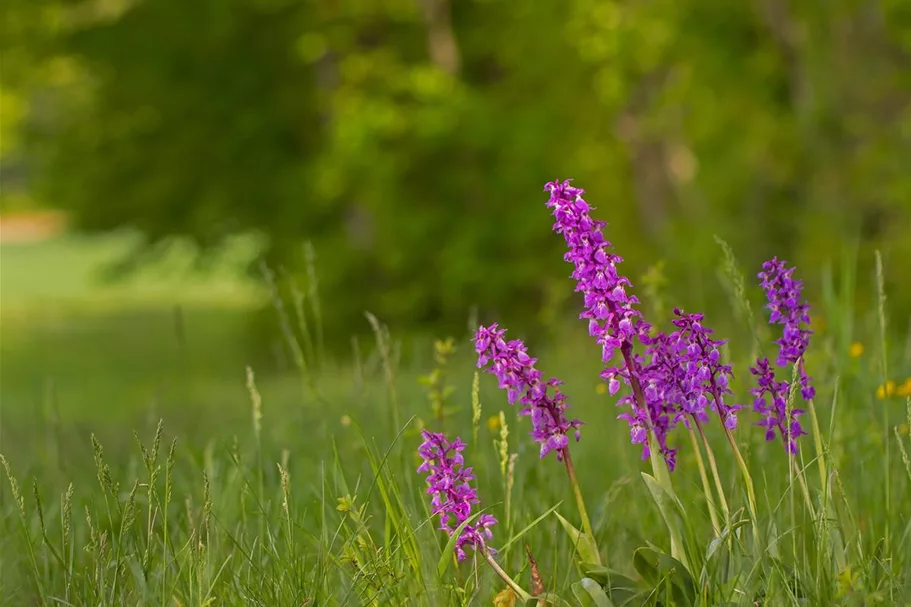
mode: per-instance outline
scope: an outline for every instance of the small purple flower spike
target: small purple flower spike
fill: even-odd
[[[776,364],[782,366],[796,363],[805,354],[812,331],[801,328],[801,324],[810,325],[809,305],[801,299],[803,281],[793,278],[795,267],[787,268],[787,262],[775,258],[763,263],[763,271],[758,274],[768,302],[766,307],[771,311],[770,323],[782,324],[784,328],[782,338],[776,341],[780,348]],[[807,401],[815,397],[815,390],[811,384],[811,378],[807,376],[802,363],[799,368],[802,397]]]
[[[450,443],[442,433],[433,433],[425,430],[421,433],[424,441],[417,451],[424,461],[417,470],[418,473],[429,472],[427,479],[428,487],[427,493],[431,494],[432,515],[440,515],[440,529],[447,532],[451,538],[459,526],[471,516],[472,505],[480,502],[475,489],[469,483],[475,478],[471,468],[464,466],[464,459],[462,455],[465,445],[459,437]],[[465,527],[456,542],[456,553],[458,561],[464,561],[467,556],[465,551],[466,547],[494,552],[486,545],[492,538],[491,527],[498,522],[491,514],[481,514],[475,522]]]
[[[505,330],[498,329],[497,323],[487,327],[480,326],[473,339],[478,357],[478,367],[483,368],[492,362],[488,371],[499,379],[499,387],[506,390],[509,404],[520,402],[523,407],[520,413],[531,417],[533,438],[540,444],[540,458],[545,457],[551,450],[556,452],[558,460],[563,461],[563,451],[569,447],[568,433],[573,430],[577,442],[580,438],[580,428],[583,423],[578,420],[567,420],[565,411],[567,407],[566,398],[557,387],[563,383],[557,379],[544,380],[542,374],[535,367],[537,360],[528,355],[524,344],[520,340],[504,341]]]
[[[679,309],[675,309],[674,313],[678,318],[672,322],[680,330],[672,335],[678,335],[678,348],[681,348],[681,362],[685,370],[684,379],[689,388],[699,390],[699,394],[704,400],[706,391],[713,399],[713,405],[723,424],[730,430],[737,428],[737,412],[742,406],[724,403],[724,396],[733,393],[729,386],[730,381],[733,377],[731,365],[722,365],[720,349],[727,341],[713,339],[709,336],[713,331],[702,326],[704,314],[688,314]],[[690,407],[698,409],[702,402],[697,395],[697,403]]]
[[[757,377],[758,388],[752,389],[751,393],[755,396],[754,410],[765,418],[756,425],[766,428],[766,440],[770,441],[775,438],[777,429],[785,445],[787,452],[792,455],[797,454],[797,437],[807,434],[802,428],[798,418],[804,411],[800,409],[793,409],[787,412],[788,382],[784,381],[776,381],[774,371],[766,357],[757,361],[756,367],[750,367],[750,372]]]

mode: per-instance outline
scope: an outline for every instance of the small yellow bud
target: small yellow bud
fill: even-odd
[[[878,399],[882,400],[886,398],[894,396],[896,391],[896,386],[894,381],[888,380],[885,384],[878,386],[876,394]]]
[[[493,432],[497,431],[500,427],[500,418],[499,414],[488,417],[486,424],[490,431]]]
[[[908,377],[902,385],[897,388],[896,394],[901,397],[906,397],[911,396],[911,377]]]
[[[864,345],[859,342],[855,342],[850,345],[849,350],[849,355],[853,358],[857,358],[863,355],[864,351]]]

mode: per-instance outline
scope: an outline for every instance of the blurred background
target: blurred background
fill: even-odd
[[[731,304],[717,276],[724,256],[714,236],[728,241],[750,281],[764,259],[777,255],[799,265],[813,302],[826,276],[860,275],[856,295],[859,313],[873,302],[873,250],[883,251],[891,316],[907,328],[911,301],[911,5],[903,0],[832,0],[828,2],[663,0],[6,0],[2,11],[0,265],[2,317],[2,435],[14,442],[35,415],[72,424],[94,417],[102,400],[107,422],[168,406],[202,425],[200,411],[233,411],[227,404],[245,400],[243,365],[250,363],[279,382],[293,363],[264,267],[290,316],[295,301],[307,301],[314,347],[343,364],[370,330],[362,312],[369,310],[405,339],[466,334],[469,320],[498,318],[523,336],[548,339],[578,312],[560,237],[552,233],[543,183],[569,177],[586,190],[640,295],[668,288],[667,306],[681,305],[727,319]]]

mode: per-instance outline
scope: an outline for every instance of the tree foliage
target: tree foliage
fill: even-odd
[[[49,203],[69,209],[87,231],[135,226],[153,243],[186,234],[210,249],[235,232],[256,231],[267,236],[269,260],[293,267],[301,263],[301,241],[312,240],[319,255],[321,286],[336,323],[349,323],[365,307],[394,322],[463,323],[468,306],[477,305],[512,320],[526,318],[561,299],[550,295],[567,289],[560,239],[550,234],[542,183],[567,175],[586,188],[634,276],[660,257],[677,276],[717,263],[716,233],[728,240],[751,268],[773,253],[816,265],[838,256],[844,244],[833,233],[861,242],[864,254],[883,246],[895,282],[906,272],[911,236],[911,5],[893,0],[808,3],[768,0],[733,3],[710,0],[543,0],[521,4],[499,0],[132,0],[69,0],[59,5],[51,43],[36,47],[41,58],[65,58],[81,69],[80,86],[51,87],[53,112],[29,121],[27,156],[34,164],[34,185]],[[36,3],[16,2],[17,14],[34,14]],[[707,302],[716,291],[709,279],[702,287]]]

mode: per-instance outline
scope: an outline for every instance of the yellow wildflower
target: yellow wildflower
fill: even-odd
[[[882,400],[888,397],[891,397],[895,395],[895,390],[896,386],[894,381],[888,380],[885,384],[881,385],[877,388],[876,394],[878,399]]]
[[[347,427],[351,425],[352,421],[351,417],[346,414],[342,416],[340,421],[342,425]]]
[[[911,377],[908,377],[902,385],[897,388],[896,394],[901,397],[906,397],[911,396]]]
[[[499,414],[488,417],[486,424],[490,431],[493,432],[497,431],[500,427],[500,418]]]
[[[607,385],[604,383],[599,383],[596,387],[596,392],[598,395],[602,395],[606,394],[607,390]]]
[[[844,598],[853,591],[860,576],[855,572],[854,573],[849,565],[845,570],[841,571],[836,577],[837,592],[838,598]]]
[[[849,355],[853,358],[857,358],[861,356],[864,352],[864,345],[859,342],[855,342],[850,345],[849,350]]]
[[[516,603],[516,596],[513,590],[507,587],[496,595],[493,600],[494,607],[514,607]]]

